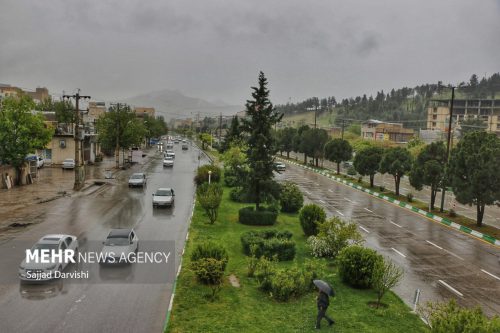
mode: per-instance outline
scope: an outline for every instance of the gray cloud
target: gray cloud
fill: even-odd
[[[459,0],[404,2],[396,0],[375,1],[363,0],[346,1],[260,0],[254,1],[216,0],[212,1],[114,0],[75,0],[31,1],[3,0],[0,13],[0,82],[34,88],[42,84],[55,92],[77,88],[97,98],[111,100],[166,88],[179,90],[186,94],[211,100],[220,99],[230,103],[244,103],[256,81],[258,71],[263,70],[269,78],[273,102],[278,103],[314,96],[334,95],[339,98],[440,80],[454,82],[465,80],[473,73],[481,74],[499,71],[498,58],[500,51],[500,6],[497,0],[474,2]]]

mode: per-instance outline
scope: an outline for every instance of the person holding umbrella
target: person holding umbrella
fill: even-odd
[[[330,326],[336,322],[327,316],[326,311],[329,305],[329,296],[334,296],[334,292],[330,285],[324,281],[320,280],[314,280],[313,282],[319,290],[319,293],[317,297],[317,302],[318,312],[315,329],[320,329],[320,323],[322,318],[325,318],[328,322]]]

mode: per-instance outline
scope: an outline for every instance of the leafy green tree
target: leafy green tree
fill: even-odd
[[[297,130],[291,127],[287,127],[282,130],[282,134],[280,137],[280,143],[279,141],[280,150],[286,152],[287,154],[287,158],[289,158],[289,156],[290,152],[294,150],[294,138],[295,138],[297,134]]]
[[[99,141],[102,147],[106,150],[115,150],[116,163],[116,167],[119,168],[119,149],[128,149],[135,146],[139,146],[143,141],[146,136],[147,131],[142,122],[136,116],[129,106],[123,106],[119,107],[118,105],[110,108],[109,112],[107,112],[97,120],[97,128],[99,135]]]
[[[319,159],[324,157],[324,151],[325,145],[328,141],[329,137],[327,132],[323,129],[312,128],[302,133],[301,150],[306,155],[311,157],[315,160],[315,164],[317,168],[319,165]]]
[[[259,72],[258,87],[252,87],[252,100],[247,100],[246,107],[247,118],[243,120],[243,128],[249,134],[248,141],[248,151],[247,155],[250,168],[249,177],[249,185],[255,194],[256,208],[258,211],[261,201],[262,182],[271,180],[275,169],[273,156],[276,150],[271,131],[274,125],[281,120],[282,115],[277,113],[269,98],[269,90],[267,87],[268,82],[263,72]]]
[[[212,142],[213,138],[209,133],[201,133],[199,136],[200,141],[201,139],[202,145],[202,149],[205,150],[209,143],[210,144]]]
[[[205,211],[208,217],[211,225],[217,220],[218,212],[219,207],[222,199],[223,189],[219,184],[214,182],[210,184],[204,183],[197,188],[197,200]]]
[[[410,153],[406,149],[399,147],[394,148],[388,148],[384,153],[380,165],[380,169],[381,173],[387,173],[391,174],[394,178],[395,184],[395,191],[396,195],[399,195],[400,181],[404,174],[411,170],[412,162],[412,158]]]
[[[473,131],[485,131],[487,127],[487,126],[483,120],[475,118],[470,118],[460,122],[460,129],[459,134],[460,132],[460,138],[464,138],[466,134]]]
[[[47,128],[44,123],[44,119],[42,115],[38,113],[34,113],[30,112],[35,109],[35,104],[29,96],[25,95],[14,97],[7,97],[2,100],[2,108],[0,111],[0,160],[2,163],[9,164],[15,167],[16,171],[15,184],[21,184],[21,175],[26,155],[33,152],[37,149],[43,149],[50,141],[54,132],[53,128]]]
[[[354,159],[354,167],[359,174],[370,177],[370,187],[374,187],[374,175],[378,172],[383,154],[383,149],[379,147],[370,147],[364,149],[357,153]]]
[[[226,136],[225,136],[223,148],[224,148],[224,151],[228,149],[229,149],[230,146],[235,145],[242,143],[243,139],[242,131],[241,130],[241,126],[237,116],[236,116],[232,118],[232,119],[230,127]]]
[[[222,156],[222,160],[224,164],[224,181],[226,185],[231,187],[236,186],[243,186],[246,181],[249,170],[247,163],[246,146],[241,145],[233,145],[228,149],[226,150]]]
[[[305,133],[311,128],[307,125],[302,125],[304,126],[300,126],[297,130],[297,132],[293,139],[292,146],[293,144],[293,148],[292,150],[296,152],[304,153],[304,164],[307,164],[307,155],[303,149],[302,143],[304,134]]]
[[[352,148],[348,141],[338,138],[336,138],[327,143],[325,147],[325,152],[326,158],[330,161],[337,163],[337,174],[340,174],[340,162],[349,160],[352,156]]]
[[[409,175],[410,184],[416,189],[420,191],[424,185],[430,186],[431,190],[431,195],[430,204],[431,210],[434,209],[435,199],[438,191],[442,183],[442,180],[445,174],[446,154],[446,148],[443,142],[434,142],[426,146],[425,146],[413,164],[412,169]]]
[[[385,259],[376,262],[372,274],[372,288],[376,291],[377,295],[377,308],[379,308],[381,304],[381,300],[387,291],[388,291],[394,287],[400,282],[403,277],[404,273],[403,269],[394,264],[392,261]]]
[[[151,117],[147,115],[143,118],[143,123],[146,130],[146,138],[149,145],[149,139],[154,138],[158,138],[162,136],[163,135],[168,133],[168,129],[165,121],[163,117],[162,116],[156,117]]]
[[[318,225],[326,220],[326,214],[323,208],[315,204],[308,204],[301,209],[299,213],[299,218],[301,226],[303,231],[306,236],[316,235],[318,232]]]
[[[500,200],[500,173],[497,171],[500,164],[500,140],[495,134],[475,131],[467,134],[452,151],[449,168],[449,176],[457,201],[463,204],[472,204],[476,205],[477,211],[477,225],[481,226],[486,205],[491,205],[496,201]]]
[[[59,123],[70,124],[74,124],[76,119],[75,108],[71,102],[72,101],[66,100],[62,100],[64,101],[59,101],[53,102],[53,111],[55,111],[55,115],[56,119]]]

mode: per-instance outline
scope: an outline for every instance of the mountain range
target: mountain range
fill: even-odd
[[[172,90],[164,89],[161,90],[139,95],[132,97],[123,99],[122,102],[126,103],[132,106],[150,107],[154,107],[157,115],[162,115],[168,120],[174,118],[195,118],[199,112],[200,119],[206,116],[216,116],[220,114],[227,116],[233,115],[245,108],[239,105],[231,105],[219,100],[212,102],[199,98],[191,97],[185,95],[178,91]]]

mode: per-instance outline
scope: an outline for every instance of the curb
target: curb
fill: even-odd
[[[401,207],[412,211],[418,214],[428,218],[466,234],[471,235],[487,242],[493,245],[500,246],[500,241],[489,235],[481,233],[464,226],[458,224],[446,218],[441,217],[413,206],[374,191],[355,184],[351,182],[332,175],[328,171],[321,170],[295,162],[280,157],[276,157],[283,161],[317,173],[336,181],[384,200],[392,203]]]

